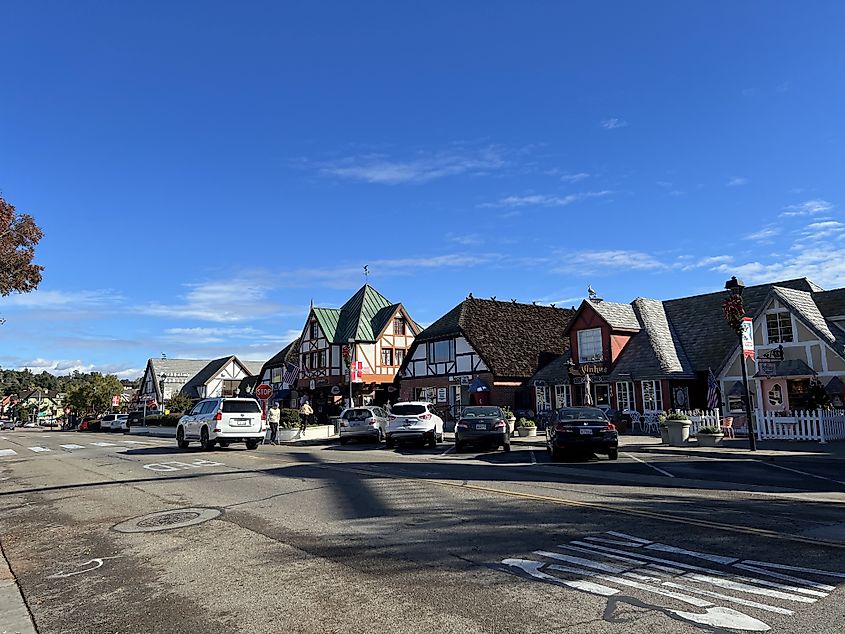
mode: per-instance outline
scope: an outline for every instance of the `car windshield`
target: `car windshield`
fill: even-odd
[[[392,408],[391,413],[400,416],[412,416],[425,413],[426,409],[424,405],[418,404],[397,404]]]
[[[227,400],[223,402],[223,413],[257,413],[261,411],[260,407],[256,401],[250,400]]]
[[[363,420],[372,416],[372,413],[367,409],[351,409],[346,411],[342,414],[342,418],[346,420],[350,420],[355,421]]]
[[[465,418],[484,417],[502,417],[502,413],[499,407],[468,407],[463,410],[462,416]]]
[[[563,408],[558,411],[558,419],[562,421],[571,420],[586,420],[607,421],[607,418],[602,410],[597,408]]]

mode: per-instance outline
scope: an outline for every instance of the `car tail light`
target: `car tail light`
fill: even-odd
[[[495,429],[501,429],[505,427],[505,421],[503,420],[497,420],[494,426]]]
[[[574,432],[574,426],[568,425],[563,425],[559,424],[556,428],[557,431],[564,432]]]
[[[608,423],[606,430],[607,431],[611,431],[616,430],[616,428],[615,424],[612,423]]]
[[[423,420],[427,420],[431,419],[432,415],[429,413],[425,413],[427,414],[421,414],[419,417],[419,419]]]
[[[388,419],[391,420],[395,420],[398,418],[394,415],[389,415]]]
[[[218,411],[214,419],[216,421],[222,421],[222,411]]]
[[[265,421],[266,420],[266,416],[264,412],[262,412],[261,415],[260,419],[261,421]]]
[[[373,426],[377,424],[377,420],[375,418],[371,418],[367,420],[368,425]]]
[[[212,430],[214,434],[215,433],[219,433],[222,431],[218,428],[216,428]]]
[[[463,420],[460,420],[456,425],[457,428],[464,428],[464,429],[468,428],[468,424],[467,421]]]

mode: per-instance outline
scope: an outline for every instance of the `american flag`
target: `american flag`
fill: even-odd
[[[282,380],[283,384],[293,385],[297,378],[299,373],[299,367],[289,363],[285,363],[285,372]]]
[[[712,369],[708,368],[708,384],[707,403],[708,409],[714,410],[718,408],[719,406],[718,386],[714,374],[712,373]]]

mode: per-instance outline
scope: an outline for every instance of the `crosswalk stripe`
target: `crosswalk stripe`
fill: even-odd
[[[12,456],[17,455],[17,451],[10,449],[0,449],[0,457],[7,456]]]
[[[29,447],[30,450],[37,453],[44,452],[48,452],[52,451],[48,448],[39,446],[34,446],[36,447]]]
[[[92,446],[105,447],[110,447],[117,446],[116,444],[107,442],[95,442],[90,444],[94,445]]]
[[[81,445],[75,444],[63,444],[59,446],[65,449],[81,449],[85,448]]]

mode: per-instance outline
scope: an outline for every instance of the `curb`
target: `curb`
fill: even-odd
[[[0,614],[4,618],[2,633],[29,634],[37,634],[33,619],[19,587],[16,579],[0,546]]]
[[[667,450],[648,447],[629,447],[624,448],[629,451],[634,450],[641,453],[648,453],[656,455],[719,458],[730,460],[744,460],[752,458],[759,461],[767,461],[774,462],[800,459],[832,464],[845,463],[845,457],[841,458],[830,456],[804,455],[797,453],[786,455],[774,455],[760,452],[777,450],[760,449],[756,452],[747,451],[743,453],[730,454],[718,453],[719,447],[714,451],[679,448],[674,448]]]

